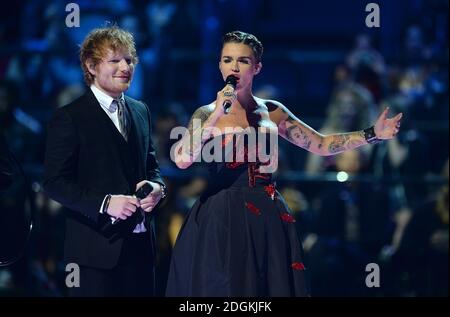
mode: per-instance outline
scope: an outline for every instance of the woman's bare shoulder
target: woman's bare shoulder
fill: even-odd
[[[269,115],[271,120],[272,121],[277,125],[288,117],[288,112],[286,107],[280,102],[275,100],[258,98],[259,97],[255,97],[255,101],[268,112]]]

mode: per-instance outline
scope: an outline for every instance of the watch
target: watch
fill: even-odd
[[[160,184],[161,188],[161,199],[165,198],[167,195],[167,193],[166,186],[162,184]]]

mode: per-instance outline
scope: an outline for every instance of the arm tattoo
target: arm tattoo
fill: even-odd
[[[286,133],[286,137],[295,144],[307,150],[310,148],[312,142],[310,138],[307,134],[306,131],[302,130],[300,126],[296,125],[294,120],[288,119],[285,123]]]
[[[350,137],[348,135],[342,134],[344,135],[337,135],[333,136],[333,138],[330,144],[329,145],[328,149],[330,153],[336,153],[344,151],[346,149],[345,146],[346,142],[349,141]]]
[[[209,117],[210,113],[209,113],[205,110],[201,108],[194,112],[188,126],[188,129],[192,135],[193,131],[193,123],[194,119],[200,119],[201,121],[201,123],[202,127],[204,123]]]
[[[362,145],[366,144],[363,131],[358,131],[356,132],[337,134],[329,136],[332,139],[328,146],[328,150],[330,154],[336,154],[347,150],[351,150],[356,148]]]
[[[196,157],[200,152],[204,142],[203,127],[208,120],[210,116],[211,112],[206,109],[202,107],[196,110],[193,115],[188,125],[188,129],[189,133],[185,135],[182,139],[182,145],[180,148],[182,152],[186,155],[188,155],[190,160],[194,161]],[[200,124],[197,123],[200,122]]]

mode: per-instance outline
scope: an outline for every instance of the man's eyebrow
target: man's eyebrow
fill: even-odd
[[[111,56],[107,58],[108,60],[119,59],[123,58],[128,59],[132,59],[132,56],[130,55],[124,55],[126,56],[118,55],[113,55],[115,56]]]

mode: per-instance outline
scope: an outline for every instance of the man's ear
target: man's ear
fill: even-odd
[[[261,72],[262,67],[262,63],[260,62],[255,65],[254,74],[255,75],[259,74],[260,70]]]
[[[91,75],[95,76],[96,71],[95,69],[95,65],[91,59],[87,59],[89,60],[86,60],[85,64],[87,68]]]

